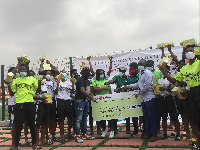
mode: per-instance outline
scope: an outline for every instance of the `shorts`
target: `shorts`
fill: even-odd
[[[170,95],[168,96],[163,96],[159,97],[158,104],[158,116],[161,117],[163,118],[161,119],[167,119],[168,115],[169,112],[170,117],[174,120],[178,119],[178,112],[176,102],[174,97]]]
[[[50,112],[51,104],[44,104],[43,102],[40,102],[36,103],[36,109],[35,124],[38,125],[47,125],[49,123],[50,117]]]
[[[58,119],[65,119],[65,117],[73,117],[74,115],[75,108],[74,105],[73,105],[71,100],[67,100],[57,99],[57,107]]]
[[[14,123],[14,106],[16,105],[8,105],[8,110],[10,123]]]
[[[186,99],[186,113],[189,119],[195,123],[199,129],[200,132],[200,86],[196,86],[198,87],[194,87],[190,88],[190,91],[188,97]]]
[[[181,114],[186,114],[186,106],[187,108],[186,103],[186,99],[178,99],[176,96],[175,100],[176,98],[176,101],[178,112],[181,116]]]
[[[50,119],[56,119],[57,117],[57,104],[55,103],[57,103],[55,99],[55,97],[53,97],[52,100],[53,101],[51,105],[50,112]]]

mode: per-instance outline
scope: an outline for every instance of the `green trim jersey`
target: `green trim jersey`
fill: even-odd
[[[38,86],[38,84],[37,80],[33,77],[18,77],[20,78],[16,78],[13,82],[12,87],[11,86],[12,91],[16,93],[16,98],[15,103],[21,103],[30,102],[34,102],[33,97],[35,94],[34,90],[37,90]]]
[[[200,85],[200,60],[196,59],[194,63],[191,65],[189,65],[189,63],[182,67],[175,77],[174,78],[179,81],[183,81],[184,78],[185,80],[185,81],[189,87],[195,87]]]
[[[111,89],[110,85],[104,85],[105,82],[108,82],[108,80],[93,80],[91,85],[89,86],[96,86],[98,88],[109,87],[107,88]],[[109,91],[107,90],[101,90],[103,91],[95,92],[95,95],[102,95],[109,94]]]

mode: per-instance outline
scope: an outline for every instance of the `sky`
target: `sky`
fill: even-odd
[[[153,46],[154,49],[157,44],[170,41],[174,41],[175,45],[179,45],[182,40],[194,38],[199,42],[200,31],[199,27],[200,9],[199,11],[200,0],[141,0],[0,0],[0,64],[8,66],[8,65],[17,63],[17,56],[26,54],[33,64],[38,60],[40,56],[45,55],[47,59],[51,60],[85,56],[85,57],[91,53],[94,55],[114,52],[125,51],[140,49],[144,49]]]

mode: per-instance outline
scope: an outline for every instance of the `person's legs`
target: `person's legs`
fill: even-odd
[[[148,102],[142,102],[141,105],[142,103],[142,108],[143,114],[145,125],[145,136],[147,137],[151,137],[151,133],[150,130],[151,132],[150,126],[150,122],[147,110],[147,105],[146,107],[147,103]]]
[[[89,103],[87,99],[85,102],[84,100],[84,104],[82,105],[84,105],[82,119],[82,134],[87,134],[87,120],[89,109]]]
[[[126,123],[126,134],[130,134],[131,133],[130,130],[130,117],[126,118],[125,117]]]
[[[24,117],[24,113],[23,110],[24,112],[23,104],[15,104],[14,111],[14,123],[16,127],[15,130],[15,149],[18,149],[20,137],[22,128],[23,128]]]
[[[25,112],[26,119],[30,129],[32,140],[32,145],[35,146],[36,142],[36,137],[35,132],[36,134],[35,129],[35,104],[32,102],[28,103],[24,103],[24,109],[25,107],[24,111],[25,109],[24,113]]]
[[[83,100],[75,100],[75,107],[76,111],[75,124],[75,133],[76,135],[80,135],[80,125],[82,120],[83,112]]]
[[[133,136],[134,136],[138,134],[138,117],[132,117],[132,119],[134,130],[132,134],[130,135]]]
[[[28,141],[28,136],[27,138],[28,132],[28,124],[26,120],[24,123],[24,129],[25,143],[29,142]]]
[[[89,101],[89,119],[90,131],[90,135],[94,135],[93,127],[93,123],[92,112],[91,101]]]

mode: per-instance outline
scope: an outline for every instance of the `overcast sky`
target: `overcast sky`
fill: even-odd
[[[152,46],[155,48],[157,44],[169,41],[174,41],[175,45],[179,45],[180,41],[191,38],[195,38],[199,41],[199,0],[0,0],[0,49],[1,55],[0,64],[12,64],[17,62],[16,57],[19,55],[26,54],[34,63],[41,55],[45,55],[49,59],[61,59],[71,56],[86,56],[91,53],[95,55],[95,54],[119,51],[127,51],[135,49],[143,49]]]

